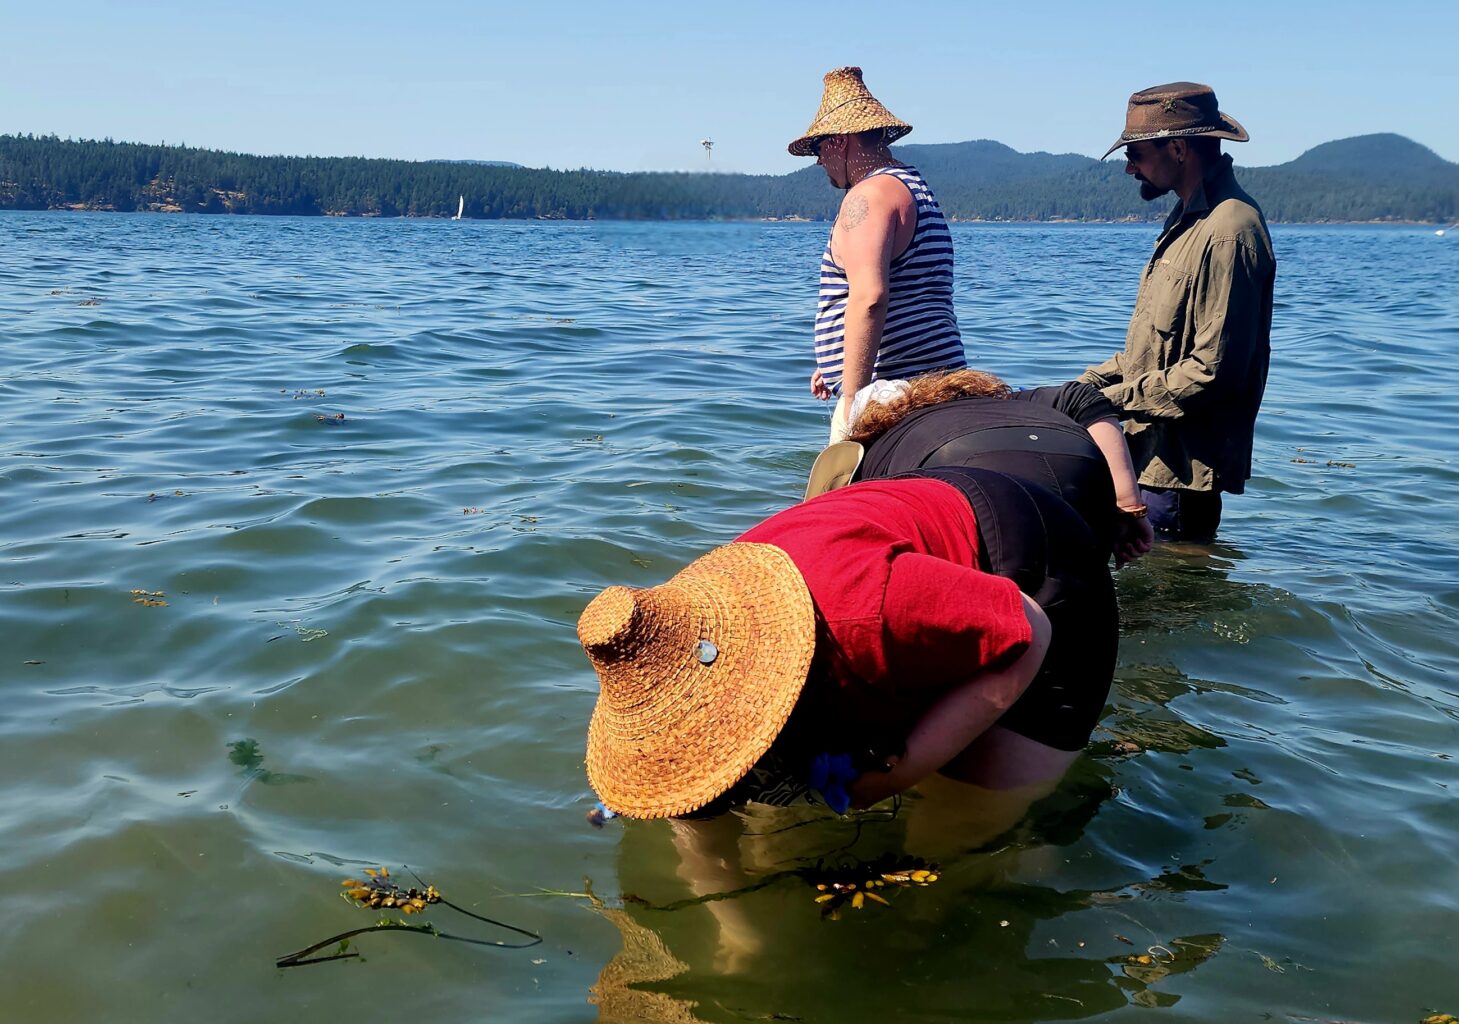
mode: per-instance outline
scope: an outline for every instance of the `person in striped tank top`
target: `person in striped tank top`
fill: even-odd
[[[877,379],[904,379],[932,371],[964,368],[966,361],[952,301],[953,244],[948,226],[932,191],[916,169],[898,162],[888,146],[912,130],[870,94],[857,67],[842,67],[825,74],[822,104],[809,129],[787,147],[792,155],[815,156],[834,187],[847,191],[820,263],[820,286],[815,328],[816,368],[811,377],[811,393],[821,399],[839,398],[832,418],[831,442],[844,439],[851,402],[859,390]]]

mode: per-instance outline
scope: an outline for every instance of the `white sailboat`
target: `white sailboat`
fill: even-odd
[[[454,217],[450,219],[457,221],[461,220],[464,212],[464,195],[459,196],[458,210]]]

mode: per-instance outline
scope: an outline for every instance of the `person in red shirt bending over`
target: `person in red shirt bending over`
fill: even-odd
[[[782,511],[692,563],[663,585],[637,590],[612,586],[593,599],[579,619],[578,636],[599,677],[600,693],[586,740],[588,779],[607,810],[636,818],[709,816],[750,800],[779,805],[818,801],[838,813],[884,800],[937,772],[996,791],[1059,779],[1088,740],[1110,687],[1119,624],[1107,558],[1078,514],[1052,492],[986,469],[945,466],[902,478],[855,483]],[[1080,624],[1066,633],[1050,621]]]
[[[748,804],[820,805],[838,813],[895,795],[939,773],[952,779],[935,805],[954,813],[940,825],[971,841],[985,814],[1000,832],[1034,799],[1052,789],[1088,741],[1111,687],[1119,625],[1106,543],[1055,491],[988,468],[942,465],[907,476],[849,484],[781,512],[687,566],[664,585],[638,590],[612,586],[593,599],[579,619],[578,635],[599,677],[600,691],[587,739],[587,775],[601,802],[590,818],[616,813],[638,818],[670,818],[682,876],[699,896],[732,891],[747,882],[740,815],[723,813]],[[718,965],[731,972],[762,951],[767,934],[738,900],[709,901],[718,929]]]

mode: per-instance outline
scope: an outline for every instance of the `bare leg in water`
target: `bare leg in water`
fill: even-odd
[[[1052,793],[1081,752],[1058,750],[995,725],[934,776],[917,787],[922,798],[909,811],[907,850],[934,859],[980,847],[1019,824],[1033,804]]]

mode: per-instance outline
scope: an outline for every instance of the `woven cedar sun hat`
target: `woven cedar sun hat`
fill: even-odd
[[[1125,130],[1100,159],[1106,157],[1116,149],[1134,142],[1177,137],[1210,136],[1241,142],[1249,141],[1249,135],[1237,121],[1219,110],[1215,94],[1210,86],[1191,82],[1176,82],[1147,89],[1134,93],[1129,100]]]
[[[608,809],[638,819],[689,814],[731,789],[767,751],[787,721],[803,689],[815,647],[815,611],[804,580],[789,556],[773,545],[735,542],[703,555],[661,586],[643,589],[610,586],[591,601],[578,621],[578,636],[598,676],[601,689],[588,731],[586,764],[590,784]]]
[[[870,93],[862,80],[862,68],[849,66],[835,69],[825,74],[823,97],[817,114],[804,134],[789,144],[788,153],[798,156],[813,156],[813,144],[820,138],[833,135],[850,134],[881,128],[885,133],[885,141],[889,144],[912,131],[912,126],[898,119]]]

